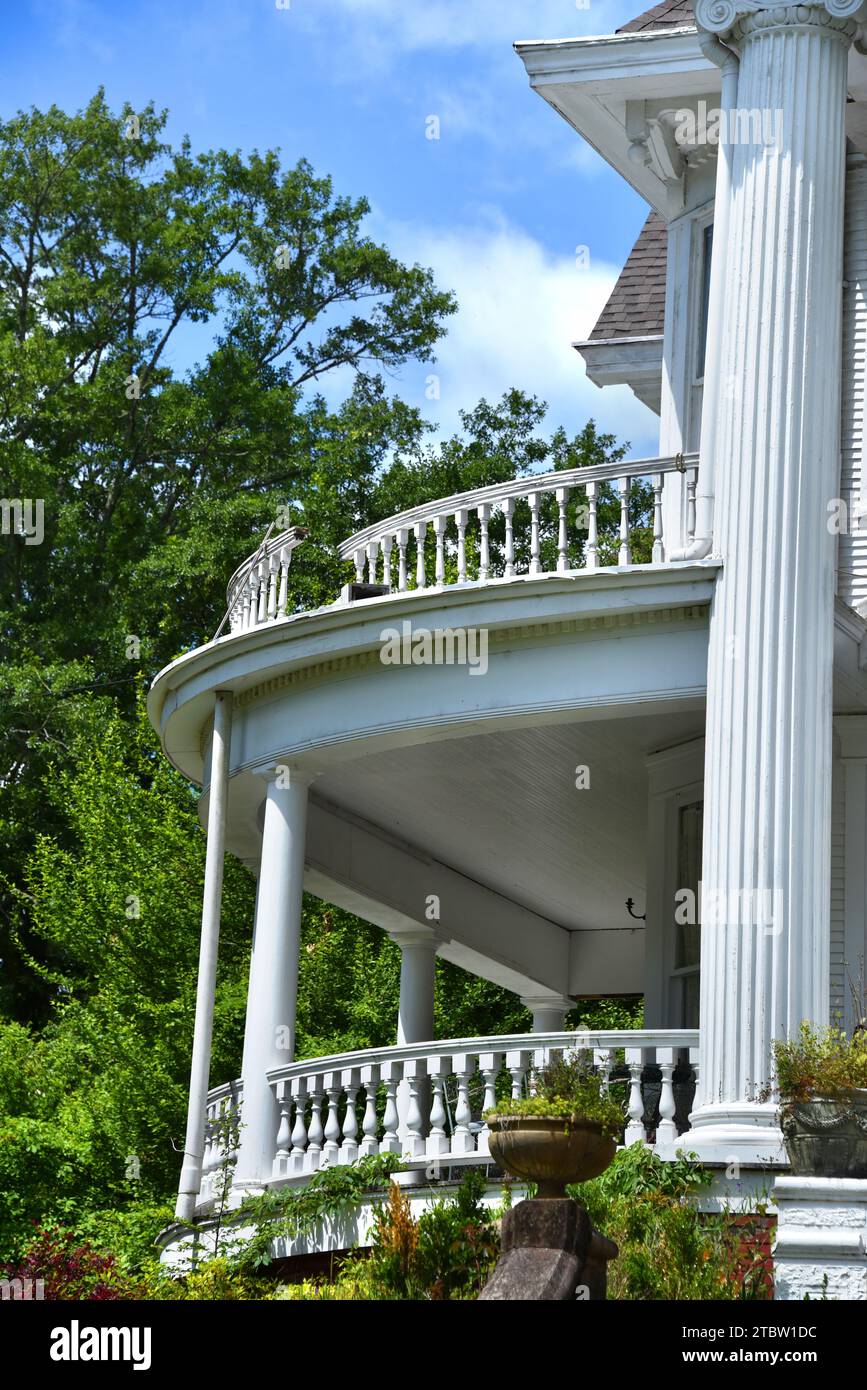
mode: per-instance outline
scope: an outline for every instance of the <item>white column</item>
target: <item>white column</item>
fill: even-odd
[[[521,1004],[532,1012],[532,1032],[537,1033],[563,1032],[565,1015],[573,1006],[573,1000],[563,996],[521,996]]]
[[[399,1006],[397,1026],[397,1045],[432,1041],[434,1029],[435,964],[439,938],[429,929],[420,928],[416,932],[392,933],[391,938],[401,947],[401,965]],[[408,1132],[406,1122],[410,1101],[409,1088],[406,1081],[400,1080],[397,1091],[398,1135],[403,1140]],[[425,1077],[417,1082],[418,1103],[425,1120],[421,1133],[427,1133],[430,1110],[430,1083]]]
[[[697,0],[698,25],[727,36],[741,50],[738,111],[768,113],[780,133],[775,145],[735,141],[726,245],[715,249],[726,257],[717,405],[715,545],[725,562],[712,605],[709,644],[702,883],[701,1072],[687,1147],[706,1159],[749,1161],[781,1153],[774,1104],[757,1098],[770,1073],[771,1040],[793,1035],[803,1018],[824,1021],[828,1006],[834,543],[826,525],[828,500],[838,493],[843,209],[847,52],[856,26],[815,4],[751,10],[739,15],[737,0]]]
[[[234,1186],[242,1190],[256,1189],[271,1180],[279,1116],[275,1096],[267,1080],[267,1070],[292,1060],[294,1049],[297,990],[309,776],[284,766],[269,774],[265,808],[255,930],[255,948],[251,964],[246,1018],[240,1146]]]
[[[850,1033],[864,1015],[866,1002],[861,995],[867,958],[867,715],[846,715],[836,717],[834,723],[839,742],[840,758],[837,771],[841,784],[837,791],[843,803],[836,814],[842,813],[842,844],[837,843],[835,856],[838,878],[832,900],[836,908],[838,934],[835,944],[841,981],[838,988],[842,993],[843,1027]],[[834,902],[840,888],[839,877],[842,866],[842,902]]]
[[[201,1184],[219,936],[224,859],[233,694],[219,690],[215,696],[214,725],[212,738],[205,875],[193,1047],[184,1154],[175,1213],[178,1220],[191,1221]]]

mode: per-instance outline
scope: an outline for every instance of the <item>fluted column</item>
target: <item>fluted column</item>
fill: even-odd
[[[748,0],[697,0],[697,20],[741,51],[737,111],[767,112],[777,121],[778,141],[768,145],[735,141],[726,245],[714,248],[726,261],[716,432],[716,546],[725,562],[713,602],[710,622],[702,880],[701,1078],[687,1146],[706,1158],[747,1159],[780,1153],[773,1103],[760,1098],[770,1073],[771,1041],[794,1033],[803,1019],[824,1020],[828,1009],[834,544],[826,525],[828,499],[837,493],[847,50],[856,29],[842,5],[761,8]]]
[[[245,1033],[241,1138],[234,1187],[244,1190],[255,1189],[271,1180],[279,1116],[275,1095],[267,1080],[268,1070],[292,1060],[294,1052],[297,990],[309,777],[287,767],[279,767],[269,776],[265,805],[261,862],[256,909],[255,944],[250,967]]]

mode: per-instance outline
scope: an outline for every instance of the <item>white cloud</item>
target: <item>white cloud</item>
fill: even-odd
[[[613,286],[620,267],[598,261],[580,270],[571,258],[552,256],[541,244],[519,228],[502,221],[467,228],[442,230],[404,223],[383,225],[383,239],[400,259],[432,267],[438,284],[455,292],[460,310],[449,321],[448,333],[437,349],[437,363],[404,370],[397,389],[447,433],[459,426],[459,409],[472,408],[482,395],[492,402],[514,386],[549,402],[548,424],[577,431],[591,415],[600,427],[632,442],[633,451],[653,455],[658,441],[658,419],[624,387],[599,389],[586,379],[582,358],[570,344],[588,336]],[[425,399],[425,382],[432,372],[439,378],[440,400]]]

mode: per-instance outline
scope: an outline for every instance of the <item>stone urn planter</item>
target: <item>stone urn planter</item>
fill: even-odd
[[[867,1089],[855,1089],[834,1097],[815,1095],[803,1101],[788,1101],[781,1109],[780,1121],[792,1173],[799,1176],[812,1176],[832,1178],[867,1178]]]
[[[489,1145],[491,1156],[506,1171],[520,1180],[537,1184],[538,1199],[564,1199],[566,1184],[585,1182],[600,1175],[612,1163],[616,1150],[616,1142],[603,1134],[601,1123],[588,1120],[577,1114],[570,1117],[507,1115],[492,1115],[489,1120]]]

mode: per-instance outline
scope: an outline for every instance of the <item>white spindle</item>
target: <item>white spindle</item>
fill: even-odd
[[[364,579],[364,574],[365,552],[363,548],[357,548],[354,553],[355,573],[355,578],[357,583],[363,583]]]
[[[593,1061],[599,1077],[601,1087],[607,1094],[610,1084],[610,1077],[614,1062],[614,1054],[612,1049],[607,1048],[593,1050]]]
[[[505,522],[505,528],[504,573],[506,577],[513,577],[515,573],[514,554],[514,539],[513,528],[514,498],[505,498],[502,503],[502,509]]]
[[[559,514],[558,525],[558,553],[557,568],[559,572],[565,572],[568,568],[567,506],[569,494],[569,490],[565,488],[557,488],[556,493]]]
[[[481,504],[477,509],[480,525],[479,580],[483,583],[487,582],[489,576],[490,564],[489,521],[491,509],[489,504]]]
[[[292,1132],[292,1147],[290,1157],[290,1169],[293,1175],[300,1174],[303,1170],[306,1159],[306,1154],[308,1138],[305,1115],[307,1099],[305,1082],[300,1079],[292,1083],[292,1093],[295,1106],[295,1120]]]
[[[445,533],[447,520],[445,516],[439,515],[434,518],[433,522],[436,544],[435,577],[435,584],[442,587],[445,583]]]
[[[494,1053],[481,1053],[478,1060],[484,1083],[484,1097],[482,1105],[482,1115],[483,1123],[477,1137],[477,1147],[479,1154],[488,1154],[490,1129],[485,1116],[488,1112],[496,1107],[496,1080],[502,1060],[502,1054]]]
[[[378,540],[370,540],[367,545],[368,575],[368,583],[371,585],[376,585],[378,581],[377,576],[377,565],[380,547]]]
[[[659,1105],[660,1119],[656,1135],[656,1145],[674,1143],[678,1138],[675,1120],[676,1107],[673,1086],[673,1074],[675,1062],[674,1049],[657,1049],[657,1061],[662,1074],[662,1085]]]
[[[277,616],[285,616],[288,603],[288,576],[291,552],[288,548],[283,548],[280,553],[279,587],[278,589]]]
[[[280,1117],[276,1142],[276,1152],[273,1167],[273,1174],[275,1178],[282,1177],[287,1174],[289,1167],[291,1143],[291,1114],[292,1104],[291,1089],[288,1083],[282,1082],[277,1085],[277,1103]]]
[[[529,571],[530,575],[536,575],[541,572],[540,553],[540,495],[536,493],[530,493],[527,498],[531,515],[531,538]]]
[[[359,1156],[368,1156],[379,1152],[377,1111],[376,1107],[379,1073],[377,1066],[364,1066],[361,1071],[361,1078],[366,1094],[365,1109],[362,1124],[363,1138],[359,1147]]]
[[[643,1066],[643,1050],[626,1048],[625,1055],[630,1074],[630,1084],[628,1106],[629,1121],[626,1127],[624,1143],[628,1146],[633,1142],[646,1142],[646,1134],[643,1121],[644,1107],[641,1085]]]
[[[393,545],[393,536],[389,533],[382,537],[381,541],[381,545],[383,560],[383,584],[390,587],[391,585],[391,553]]]
[[[663,475],[659,474],[653,476],[653,540],[652,563],[662,563],[664,559],[663,526],[662,496],[664,481]]]
[[[452,1141],[454,1153],[461,1154],[473,1152],[475,1148],[474,1137],[470,1127],[472,1112],[469,1097],[470,1077],[475,1068],[475,1058],[466,1054],[454,1055],[451,1062],[457,1079],[457,1098],[455,1110],[455,1130]]]
[[[341,1130],[339,1119],[339,1102],[342,1090],[340,1073],[328,1073],[327,1083],[328,1111],[324,1131],[324,1137],[325,1141],[322,1158],[322,1166],[333,1166],[338,1160],[340,1146]]]
[[[258,568],[259,587],[258,600],[257,623],[261,624],[267,620],[268,614],[267,610],[268,602],[269,568],[268,560],[264,557],[260,562]]]
[[[467,580],[466,545],[466,530],[469,513],[466,509],[459,509],[453,514],[457,529],[457,583],[464,584]]]
[[[350,1164],[356,1161],[359,1151],[359,1146],[357,1141],[358,1127],[356,1108],[356,1099],[359,1087],[359,1073],[356,1069],[341,1072],[341,1082],[346,1098],[346,1107],[343,1124],[343,1139],[340,1149],[339,1160],[341,1164]]]
[[[618,559],[618,565],[627,565],[631,563],[631,556],[629,540],[629,509],[630,481],[629,476],[619,479],[620,513],[620,539]]]
[[[399,1121],[399,1115],[396,1100],[397,1087],[402,1074],[402,1062],[389,1061],[382,1064],[380,1073],[386,1089],[386,1104],[383,1124],[384,1131],[380,1146],[380,1152],[401,1153],[401,1144],[397,1132]]]
[[[444,1100],[445,1081],[449,1070],[449,1059],[442,1056],[432,1056],[427,1059],[427,1067],[431,1082],[432,1098],[429,1131],[426,1142],[426,1153],[432,1157],[448,1152],[449,1143],[445,1128],[447,1116]]]
[[[407,573],[407,558],[406,553],[409,533],[408,528],[400,528],[396,533],[396,537],[398,545],[399,563],[399,567],[398,588],[399,592],[405,592],[408,586]]]
[[[416,588],[422,589],[426,587],[425,558],[425,544],[428,527],[426,519],[415,523],[414,529],[416,538],[417,549],[416,564]]]
[[[696,522],[696,503],[697,471],[694,467],[687,472],[687,535],[690,542],[694,539]]]
[[[322,1077],[315,1077],[309,1084],[309,1091],[311,1106],[311,1114],[308,1132],[307,1162],[310,1172],[318,1169],[320,1165],[324,1135],[321,1112],[323,1098],[322,1089]]]
[[[525,1093],[525,1082],[529,1064],[530,1053],[523,1051],[509,1051],[506,1055],[506,1066],[510,1073],[512,1081],[511,1092],[512,1099],[521,1099]]]
[[[587,501],[587,538],[584,555],[586,569],[595,569],[598,564],[598,520],[597,516],[598,496],[598,489],[595,481],[589,481],[585,486]]]
[[[422,1059],[410,1059],[405,1062],[403,1067],[407,1096],[407,1102],[405,1119],[406,1133],[401,1146],[403,1153],[411,1158],[419,1157],[425,1153],[425,1141],[422,1133],[423,1125],[423,1117],[419,1102],[419,1079],[426,1074],[426,1067]]]

